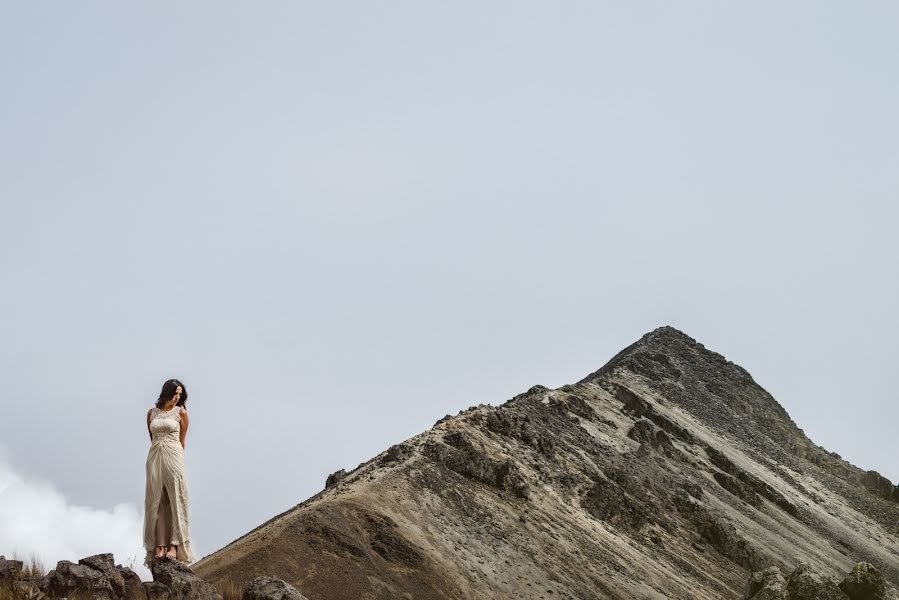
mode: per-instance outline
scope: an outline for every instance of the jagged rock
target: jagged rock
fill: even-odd
[[[578,416],[592,421],[597,420],[597,414],[582,397],[571,394],[566,397],[565,400],[568,410]]]
[[[790,600],[844,600],[848,598],[840,588],[834,578],[822,574],[813,569],[808,563],[801,563],[791,574],[787,581],[787,592]]]
[[[248,581],[242,593],[241,600],[308,600],[298,590],[288,583],[283,580],[267,576],[260,576]]]
[[[608,479],[598,478],[582,500],[582,505],[588,514],[599,520],[610,523],[616,527],[636,531],[652,519],[653,507],[628,493],[617,483]]]
[[[621,411],[638,418],[643,416],[674,437],[690,444],[696,443],[695,437],[689,432],[655,410],[652,404],[625,386],[617,384],[613,386],[615,398],[624,404]]]
[[[880,473],[874,470],[869,470],[865,472],[862,480],[862,484],[873,493],[888,500],[892,500],[895,487],[890,480],[881,475]]]
[[[786,581],[782,575],[778,567],[772,566],[752,574],[742,600],[787,600]]]
[[[526,415],[520,418],[500,409],[495,409],[486,415],[484,425],[486,429],[500,435],[517,439],[536,450],[545,456],[552,457],[555,449],[555,444],[550,437],[539,432],[532,423],[530,417]]]
[[[171,600],[172,596],[171,590],[165,585],[155,581],[153,582],[144,582],[143,585],[146,595],[147,600]]]
[[[479,448],[460,431],[452,431],[443,436],[443,443],[427,442],[424,447],[424,454],[436,462],[465,477],[476,480],[499,489],[507,489],[520,498],[529,498],[529,486],[517,466],[510,460],[499,462],[490,458],[483,450]]]
[[[852,600],[884,600],[886,596],[886,586],[882,575],[878,569],[869,563],[858,562],[851,573],[839,584],[839,588]]]
[[[413,448],[407,444],[403,443],[392,445],[386,452],[380,463],[382,466],[403,460],[410,456],[413,452]]]
[[[108,573],[103,570],[84,563],[82,558],[78,565],[66,560],[59,561],[55,569],[48,574],[50,596],[61,598],[72,595],[87,594],[94,600],[118,600],[121,595],[116,593],[113,583]],[[122,587],[118,588],[121,592],[125,583],[120,579]]]
[[[342,480],[346,477],[347,473],[344,469],[341,469],[329,475],[326,480],[325,489],[331,488]]]
[[[715,480],[721,487],[752,506],[758,508],[762,506],[762,500],[750,487],[738,479],[725,473],[717,472],[712,474]]]
[[[123,600],[145,600],[147,595],[139,575],[129,568],[116,565],[116,568],[123,580],[124,584],[124,589]]]
[[[103,574],[109,580],[109,585],[112,590],[114,597],[121,598],[125,596],[125,582],[121,573],[116,569],[114,561],[113,555],[108,553],[89,556],[80,560],[79,564],[89,567]]]
[[[691,510],[689,516],[700,536],[722,555],[751,570],[758,569],[764,564],[769,564],[757,549],[740,535],[732,523],[722,516],[710,511],[700,504],[696,503],[689,503]]]
[[[770,486],[737,466],[725,455],[714,447],[706,445],[705,450],[712,464],[722,470],[726,476],[718,472],[713,475],[717,482],[730,492],[757,508],[761,506],[760,496],[767,499],[792,516],[798,517],[799,513],[795,506]]]
[[[628,433],[628,437],[642,444],[652,445],[654,443],[655,435],[655,431],[653,425],[647,420],[642,418],[637,420],[631,429]]]
[[[155,582],[163,583],[171,592],[170,596],[171,600],[222,600],[221,596],[213,586],[194,574],[192,570],[183,562],[176,560],[161,560],[153,563],[151,571]]]
[[[11,583],[20,579],[22,574],[23,562],[16,560],[7,560],[4,555],[0,555],[0,583]]]

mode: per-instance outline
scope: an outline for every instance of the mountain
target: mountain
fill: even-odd
[[[825,572],[846,573],[860,560],[874,564],[894,588],[899,577],[899,493],[890,481],[873,471],[864,471],[812,442],[774,399],[745,370],[672,327],[662,327],[648,333],[581,381],[552,390],[538,385],[498,406],[480,405],[440,419],[431,429],[393,446],[348,473],[336,472],[321,492],[263,524],[192,566],[201,577],[219,586],[238,585],[260,574],[286,579],[311,600],[525,598],[529,599],[662,598],[706,599],[741,598],[751,573],[773,565],[788,573],[801,562]]]

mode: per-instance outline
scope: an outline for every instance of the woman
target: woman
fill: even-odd
[[[195,561],[190,545],[188,510],[188,497],[184,459],[184,446],[189,421],[185,406],[188,396],[185,386],[178,379],[170,379],[164,383],[156,405],[147,412],[147,425],[151,442],[146,462],[144,545],[147,554],[144,563],[148,568],[158,559],[168,558],[190,563]]]

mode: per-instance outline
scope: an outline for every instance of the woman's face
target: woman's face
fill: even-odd
[[[176,387],[176,390],[173,397],[174,402],[177,403],[180,399],[182,392],[182,388],[180,385]]]

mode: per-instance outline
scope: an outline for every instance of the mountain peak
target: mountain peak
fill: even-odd
[[[671,365],[672,359],[683,358],[693,355],[707,353],[706,359],[719,364],[723,357],[716,353],[706,350],[703,344],[681,331],[670,325],[666,325],[657,328],[645,334],[635,342],[623,349],[598,370],[584,378],[579,383],[591,381],[622,367],[636,367],[638,374],[648,369],[647,375],[651,377],[655,375],[662,376],[651,364],[645,364],[642,368],[634,363],[634,357],[643,357],[662,365]],[[741,367],[736,367],[744,372]]]

